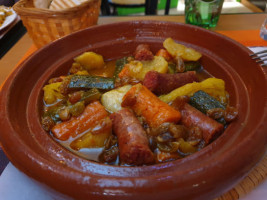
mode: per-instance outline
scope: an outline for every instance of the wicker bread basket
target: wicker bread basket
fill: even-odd
[[[97,24],[99,13],[101,1],[99,0],[89,0],[77,6],[58,11],[51,10],[47,9],[43,9],[35,8],[32,0],[21,0],[15,4],[13,8],[20,17],[35,45],[39,48],[48,43],[69,34],[74,32],[85,28]]]

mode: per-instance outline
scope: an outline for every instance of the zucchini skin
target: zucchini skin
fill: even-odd
[[[87,104],[94,100],[99,100],[101,96],[101,95],[100,91],[96,88],[93,88],[83,93],[82,97],[80,101],[84,101]]]
[[[118,74],[120,73],[124,66],[124,65],[128,63],[128,56],[127,56],[125,57],[124,57],[120,59],[117,60],[116,63],[115,69],[113,77],[115,80],[118,78]]]
[[[169,74],[173,74],[177,73],[176,65],[173,63],[169,63],[168,66],[168,72]]]
[[[202,112],[202,113],[206,114],[208,110],[216,108],[221,108],[225,110],[225,106],[221,104],[221,103],[211,96],[205,92],[201,90],[195,92],[193,96],[191,98],[190,96],[189,104],[191,105]]]
[[[103,77],[97,76],[79,75],[73,75],[68,86],[69,89],[89,89],[94,88],[107,90],[109,89],[113,89],[114,87],[114,79],[112,78]]]
[[[196,71],[200,69],[201,67],[201,65],[199,61],[186,61],[188,62],[184,62],[185,66],[185,71]]]
[[[200,62],[196,61],[186,61],[188,62],[184,62],[184,68],[185,66],[184,72],[191,71],[196,71],[200,69],[201,67],[201,66]],[[182,72],[178,72],[176,65],[173,63],[169,63],[168,66],[168,73],[173,74],[177,73],[181,73]]]

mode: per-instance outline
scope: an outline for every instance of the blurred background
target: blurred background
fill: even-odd
[[[145,0],[102,0],[101,11],[102,15],[120,15],[118,16],[136,15],[153,14],[162,15],[166,14],[173,15],[177,15],[184,14],[184,0],[158,0],[157,4],[154,13],[153,10],[153,6],[148,8],[145,7]],[[266,6],[267,2],[266,0],[224,0],[224,4],[223,6],[222,13],[244,13],[263,12],[267,12]],[[152,4],[157,1],[157,0],[151,0]],[[146,9],[152,9],[152,12],[151,10],[146,13]]]

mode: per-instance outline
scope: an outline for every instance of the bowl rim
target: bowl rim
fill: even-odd
[[[139,20],[141,21],[119,22],[111,24],[95,26],[72,34],[62,38],[40,49],[35,52],[23,62],[12,73],[4,84],[1,91],[1,96],[8,96],[10,88],[14,87],[12,79],[16,79],[15,75],[20,73],[25,65],[44,51],[53,48],[74,35],[77,35],[89,30],[92,31],[103,27],[119,26],[131,23],[136,26],[140,25],[152,24],[157,25],[170,24],[174,26],[188,27],[199,31],[207,33],[207,29],[202,29],[198,27],[174,22],[166,22],[146,20],[147,21]],[[183,163],[192,160],[208,151],[203,149],[199,152],[181,160],[168,163],[164,163],[155,165],[138,167],[125,167],[109,166],[102,164],[91,163],[91,166],[104,166],[107,168],[115,170],[120,169],[131,169],[135,168],[135,173],[141,173],[143,169],[152,170],[164,170],[168,168],[173,170],[177,165],[178,162]],[[25,148],[23,153],[24,159],[29,159],[34,165],[39,166],[41,163],[45,165],[54,168],[51,173],[57,173],[65,176],[69,171],[64,167],[59,167],[58,164],[48,162],[44,159],[40,158],[37,153],[24,144],[19,139],[21,138],[14,138],[8,142],[15,142]],[[223,160],[232,158],[230,157],[239,150],[245,148],[250,141],[255,136],[260,135],[267,130],[267,125],[263,122],[267,120],[267,100],[265,100],[264,114],[257,126],[258,128],[250,138],[243,139],[243,142],[232,148],[235,148],[232,153],[225,153],[217,160],[213,163],[213,167],[220,165]],[[118,181],[126,181],[130,178],[138,180],[144,180],[145,177],[136,176],[126,177],[114,176],[100,177],[104,174],[97,174],[84,173],[74,170],[73,170],[69,177],[75,180],[83,175],[99,178],[104,180],[106,178]],[[11,125],[4,116],[9,116],[5,107],[8,103],[8,99],[2,98],[0,96],[0,106],[4,108],[0,110],[0,126],[11,132],[15,132]],[[10,153],[8,153],[13,151],[3,143],[4,150],[13,164],[27,174],[31,176],[28,170],[32,168],[32,166],[22,167]],[[250,50],[237,42],[218,33],[208,31],[210,32],[208,34],[216,35],[215,36],[228,41],[247,53],[251,53]],[[159,179],[164,173],[159,174],[149,175],[150,179]],[[6,130],[5,133],[0,133],[0,138],[2,141],[7,140]],[[211,164],[203,161],[203,165],[198,165],[204,169],[208,166],[211,167]],[[267,75],[261,67],[260,69],[265,77],[265,89],[267,86]],[[205,148],[212,149],[215,144],[220,141],[216,141]],[[259,160],[263,154],[262,154],[255,158],[254,162]],[[165,175],[169,175],[171,173],[166,171]],[[120,185],[125,187],[126,182],[125,182]],[[266,149],[266,139],[265,142],[265,147],[261,147]],[[188,171],[192,168],[188,168],[187,172],[191,173]],[[248,172],[249,168],[244,171]],[[42,169],[50,171],[50,169]],[[166,179],[166,181],[170,181],[170,179]],[[36,99],[32,100],[36,102]]]

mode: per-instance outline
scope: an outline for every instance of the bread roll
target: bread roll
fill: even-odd
[[[51,4],[50,5],[49,9],[54,10],[60,10],[72,7],[79,5],[84,2],[88,0],[53,0]]]
[[[33,0],[34,6],[37,8],[48,9],[52,1],[53,0]]]

